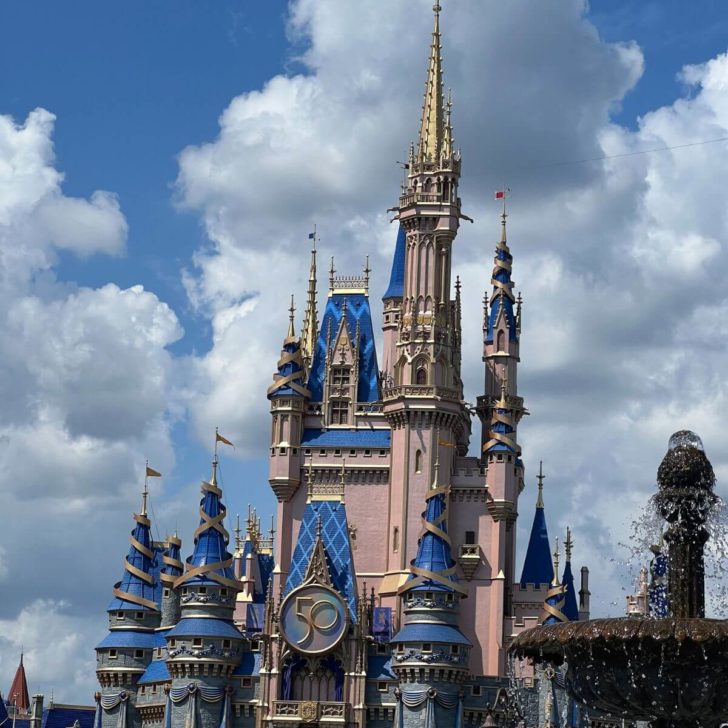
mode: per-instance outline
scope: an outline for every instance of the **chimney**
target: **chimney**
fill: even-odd
[[[41,728],[43,712],[43,706],[44,696],[40,694],[36,694],[32,696],[30,716],[29,724],[29,728]]]
[[[579,620],[585,620],[589,619],[590,607],[589,575],[589,569],[585,566],[581,566],[581,587],[579,593],[579,598],[580,602],[579,607]]]

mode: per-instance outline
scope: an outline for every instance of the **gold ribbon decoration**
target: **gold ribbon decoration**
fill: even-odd
[[[230,558],[217,562],[209,563],[194,567],[187,563],[185,572],[174,580],[174,588],[197,576],[203,576],[224,586],[237,590],[241,587],[236,580],[230,579],[218,573],[217,570],[223,570],[232,566],[233,560],[231,555]],[[219,502],[220,513],[213,517],[206,513],[204,509],[204,494],[199,511],[200,517],[202,522],[193,534],[196,544],[200,535],[211,529],[216,531],[223,537],[225,548],[229,542],[229,535],[222,523],[226,514],[226,508],[223,503]],[[221,498],[223,491],[213,483],[203,481],[202,486],[203,494],[210,492]]]
[[[416,577],[409,580],[399,587],[398,593],[401,594],[429,581],[437,583],[467,596],[467,590],[456,582],[447,578],[455,574],[456,568],[455,564],[448,568],[436,571],[419,567],[412,563],[409,571]],[[428,491],[427,498],[427,503],[434,497],[443,496],[443,511],[434,521],[430,522],[423,517],[422,522],[423,530],[420,542],[428,532],[445,542],[451,548],[453,543],[446,531],[441,528],[441,524],[447,524],[449,487],[441,486]]]
[[[184,571],[184,565],[181,560],[171,557],[164,553],[162,560],[165,567],[169,567],[171,569],[178,569],[180,573]],[[172,574],[162,571],[160,574],[160,580],[171,587],[173,587],[176,580],[176,577]],[[181,540],[175,536],[170,536],[168,539],[168,549],[174,546],[179,547],[181,546]]]
[[[113,595],[123,601],[125,601],[157,611],[159,606],[153,601],[142,597],[122,590],[118,585],[113,588]],[[124,568],[126,572],[139,579],[148,586],[153,587],[153,577],[149,574],[130,563],[128,555],[124,560]],[[136,551],[150,559],[154,560],[154,552],[137,540],[133,531],[130,537],[130,542],[132,546]],[[134,514],[133,519],[139,524],[147,528],[151,525],[151,521],[144,515]]]
[[[310,397],[312,393],[302,384],[304,377],[304,367],[300,346],[293,352],[283,351],[277,365],[279,371],[285,366],[289,364],[297,365],[299,369],[294,371],[287,375],[276,374],[274,383],[268,387],[267,394],[270,396],[282,388],[287,385],[295,391],[305,397]],[[284,345],[290,343],[297,343],[295,339],[291,340],[287,339]]]
[[[483,452],[487,451],[496,444],[501,443],[512,449],[516,454],[520,454],[520,449],[513,436],[508,433],[502,433],[496,432],[491,429],[488,433],[489,439],[483,447]],[[504,414],[496,411],[503,408],[496,405],[491,416],[491,426],[496,423],[500,423],[505,425],[513,430],[515,429],[515,424],[513,418],[510,414]]]
[[[543,606],[544,610],[541,616],[541,622],[542,624],[550,617],[554,618],[560,622],[565,622],[569,621],[562,609],[565,603],[565,596],[566,586],[557,584],[550,587],[545,599]],[[555,600],[553,604],[548,601],[552,599]]]

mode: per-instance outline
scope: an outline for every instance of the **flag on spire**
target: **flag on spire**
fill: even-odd
[[[234,447],[235,447],[233,443],[229,440],[223,436],[218,433],[220,432],[216,432],[216,442],[220,442],[227,445]]]
[[[149,477],[160,477],[162,476],[161,472],[158,471],[152,468],[147,465],[146,468],[146,476]]]

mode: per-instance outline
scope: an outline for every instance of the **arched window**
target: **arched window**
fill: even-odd
[[[423,367],[417,368],[416,377],[416,385],[427,385],[427,370]]]
[[[392,548],[393,552],[397,552],[399,549],[399,529],[396,525],[393,529]]]
[[[422,473],[422,452],[418,448],[415,455],[415,473]]]
[[[505,333],[503,330],[499,330],[497,337],[497,351],[505,351]]]
[[[424,184],[424,192],[428,194],[431,190],[432,186],[432,182],[430,178],[427,178]]]

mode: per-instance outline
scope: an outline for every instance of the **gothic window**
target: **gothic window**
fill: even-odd
[[[505,351],[505,333],[503,330],[499,330],[497,337],[497,351]]]
[[[333,400],[331,404],[331,423],[335,425],[343,425],[348,424],[349,407],[347,402],[343,400]]]
[[[417,369],[416,376],[416,385],[427,385],[427,373],[426,368],[422,367]]]
[[[393,552],[397,552],[399,549],[399,528],[395,526],[393,530]]]
[[[424,191],[428,194],[431,190],[432,183],[431,179],[427,178],[425,182],[424,187]]]
[[[349,367],[338,367],[333,369],[333,382],[334,386],[348,387],[350,384],[350,371]]]
[[[422,454],[421,450],[417,450],[415,456],[415,473],[422,473]]]

